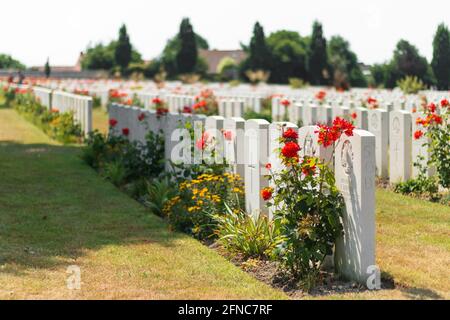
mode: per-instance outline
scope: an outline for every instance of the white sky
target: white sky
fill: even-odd
[[[0,52],[11,54],[28,65],[43,65],[48,55],[52,65],[73,65],[80,51],[85,49],[89,42],[108,41],[116,37],[121,23],[126,23],[132,42],[146,60],[152,58],[160,53],[168,38],[176,33],[182,17],[190,17],[195,30],[208,40],[211,48],[222,49],[238,49],[240,42],[248,43],[254,23],[257,19],[264,26],[266,34],[281,29],[296,30],[302,35],[310,34],[313,20],[317,19],[323,23],[326,38],[338,33],[348,40],[361,61],[368,63],[381,62],[390,58],[396,43],[400,38],[404,38],[418,47],[422,55],[430,59],[432,55],[432,39],[438,24],[444,22],[450,26],[450,0],[444,0],[339,0],[194,0],[58,0],[3,0],[1,4],[0,35]]]

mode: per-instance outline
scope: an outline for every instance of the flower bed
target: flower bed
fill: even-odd
[[[274,219],[270,220],[264,216],[249,216],[245,211],[243,182],[239,176],[231,173],[228,164],[208,164],[204,162],[188,166],[172,164],[174,170],[164,171],[164,140],[161,134],[149,133],[145,143],[129,142],[127,127],[117,133],[118,120],[110,119],[110,135],[104,136],[97,132],[90,134],[83,158],[103,176],[143,204],[150,208],[152,212],[165,218],[171,229],[185,232],[208,244],[214,243],[229,254],[238,255],[247,260],[272,261],[277,267],[277,273],[288,282],[295,282],[308,291],[323,281],[322,266],[325,258],[333,253],[334,243],[343,232],[340,219],[344,204],[328,163],[314,156],[299,157],[298,133],[291,129],[284,130],[280,141],[279,157],[284,166],[282,171],[274,171],[268,163],[272,187],[261,190],[261,196],[273,210]],[[342,135],[353,136],[354,125],[338,117],[330,128],[322,124],[318,130],[318,144],[335,149]],[[214,141],[205,135],[191,147],[202,151],[210,148]],[[155,106],[163,106],[163,101],[154,101]],[[193,135],[193,131],[188,122],[187,127]]]
[[[7,97],[8,105],[12,106],[16,110],[29,121],[36,125],[50,137],[55,140],[65,144],[74,143],[80,143],[84,137],[80,126],[74,122],[74,117],[72,112],[61,113],[56,109],[49,110],[40,104],[30,91],[10,88],[4,89],[4,95]]]

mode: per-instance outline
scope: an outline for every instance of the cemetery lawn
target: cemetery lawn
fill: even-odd
[[[41,131],[24,120],[14,111],[0,108],[0,299],[287,299],[285,295],[256,280],[189,236],[169,231],[167,224],[101,178],[79,158],[80,150],[75,146],[62,146],[48,139]],[[82,291],[69,291],[66,286],[67,268],[73,264],[81,268]]]
[[[93,129],[105,134],[107,133],[109,128],[108,123],[108,115],[106,111],[99,107],[93,109]]]
[[[13,110],[0,108],[0,299],[261,299],[286,299],[285,295],[259,282],[195,240],[185,235],[169,231],[164,221],[150,214],[139,204],[120,192],[109,182],[104,181],[79,158],[80,150],[75,146],[62,146],[50,140],[39,130],[24,120]],[[312,299],[381,299],[450,298],[450,208],[444,206],[410,198],[384,190],[377,190],[377,262],[383,271],[385,277],[393,278],[397,287],[376,292],[338,293],[322,296],[307,296]],[[81,267],[82,291],[71,291],[66,288],[67,268],[70,264]],[[94,127],[107,131],[107,116],[97,108],[94,112]]]

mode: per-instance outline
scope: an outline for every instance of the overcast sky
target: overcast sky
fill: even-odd
[[[450,26],[450,0],[375,0],[314,0],[310,1],[296,0],[145,0],[19,0],[3,0],[1,6],[0,30],[0,52],[11,54],[29,66],[34,65],[43,65],[48,55],[52,65],[74,65],[80,51],[85,49],[89,42],[95,43],[101,41],[105,42],[117,37],[118,29],[122,23],[126,23],[133,44],[143,55],[145,59],[153,58],[160,53],[168,38],[177,32],[182,17],[190,17],[195,30],[208,40],[211,48],[222,49],[238,49],[240,42],[248,43],[253,25],[258,20],[264,26],[266,34],[281,29],[296,30],[302,35],[310,34],[312,23],[315,19],[323,22],[325,37],[339,34],[350,41],[352,49],[356,52],[361,61],[369,64],[386,60],[390,57],[397,41],[402,37],[418,47],[421,53],[430,59],[432,55],[432,39],[439,22],[445,22]]]

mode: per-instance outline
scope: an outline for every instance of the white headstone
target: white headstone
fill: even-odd
[[[376,161],[377,175],[384,179],[388,178],[388,159],[389,127],[389,114],[387,111],[379,109],[368,110],[368,123],[369,131],[375,135],[376,141]]]
[[[245,160],[245,183],[246,209],[247,213],[254,215],[263,214],[268,216],[268,211],[261,196],[261,190],[270,185],[264,176],[268,174],[268,172],[265,166],[268,162],[268,137],[269,123],[265,120],[247,120],[245,126],[245,151],[246,155]]]
[[[335,263],[338,273],[350,280],[357,281],[362,284],[367,284],[368,272],[369,268],[375,265],[375,180],[375,136],[367,131],[354,130],[354,136],[350,137],[343,135],[338,144],[336,152],[335,171],[336,183],[344,198],[345,204],[345,209],[342,220],[344,231],[343,236],[336,241]]]
[[[242,118],[227,118],[224,122],[224,140],[225,158],[227,163],[231,166],[233,173],[240,175],[241,178],[244,182],[245,174],[245,120]]]
[[[393,183],[404,182],[411,178],[411,145],[412,141],[411,132],[411,122],[412,118],[409,112],[402,110],[398,110],[391,112],[390,117],[390,172],[390,182]]]

